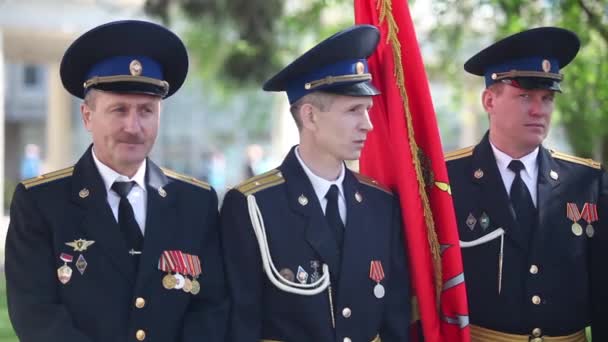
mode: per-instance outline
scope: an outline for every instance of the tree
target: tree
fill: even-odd
[[[532,27],[543,26],[560,26],[576,32],[581,39],[581,50],[573,63],[566,67],[563,85],[564,93],[557,97],[556,108],[557,119],[562,122],[572,148],[577,155],[597,158],[604,162],[608,161],[608,113],[605,109],[608,104],[608,78],[604,77],[608,71],[608,17],[606,13],[608,1],[603,0],[565,0],[559,1],[531,0],[435,0],[433,9],[437,15],[437,24],[432,31],[430,37],[441,57],[431,70],[431,74],[441,77],[455,85],[465,83],[462,68],[464,58],[453,51],[477,51],[492,40]],[[492,36],[488,41],[483,42],[478,38]]]
[[[352,5],[347,0],[312,0],[304,2],[298,1],[270,0],[146,0],[145,10],[150,14],[160,17],[167,23],[173,17],[184,15],[190,24],[187,39],[190,50],[196,62],[200,64],[206,75],[219,79],[227,86],[241,88],[255,85],[259,87],[261,83],[280,69],[285,61],[300,53],[307,37],[312,37],[314,41],[339,27],[345,26],[345,22],[352,23]],[[329,23],[322,23],[323,9],[334,8],[343,4],[351,5],[347,19]],[[288,9],[287,3],[291,4]]]

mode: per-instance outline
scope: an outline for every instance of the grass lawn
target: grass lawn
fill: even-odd
[[[13,329],[9,320],[6,301],[5,286],[5,278],[3,273],[0,273],[0,342],[18,342],[18,340],[14,333]]]

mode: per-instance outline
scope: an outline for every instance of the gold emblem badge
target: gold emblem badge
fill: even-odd
[[[551,64],[549,60],[545,59],[542,62],[542,68],[544,72],[549,72],[551,69]]]
[[[66,242],[65,244],[73,248],[75,252],[82,252],[86,251],[88,247],[89,247],[95,243],[96,242],[91,240],[77,239],[79,240],[75,240],[72,242]]]
[[[166,198],[167,194],[165,190],[161,187],[159,187],[158,192],[160,196],[164,198],[165,196]]]
[[[141,63],[137,60],[132,60],[129,66],[129,69],[132,76],[140,76],[143,70],[143,67]]]
[[[300,205],[305,206],[308,204],[308,200],[307,197],[302,194],[302,195],[299,196],[298,201]]]
[[[356,73],[359,74],[359,75],[364,73],[365,71],[365,67],[364,63],[360,62],[357,62],[356,65]]]
[[[90,192],[87,188],[84,188],[79,191],[79,197],[84,199],[85,198],[89,196]]]
[[[477,179],[479,179],[483,178],[484,174],[483,170],[481,169],[477,169],[474,173],[474,177]]]

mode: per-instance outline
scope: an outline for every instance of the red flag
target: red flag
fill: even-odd
[[[355,20],[357,24],[373,24],[381,30],[381,40],[377,50],[370,58],[369,63],[374,85],[383,93],[374,98],[374,105],[370,112],[374,130],[368,134],[368,138],[360,159],[361,171],[393,189],[399,195],[403,216],[403,224],[412,280],[414,315],[412,324],[419,320],[425,341],[437,342],[469,341],[468,311],[460,247],[457,227],[439,133],[426,75],[408,6],[407,1],[375,0],[355,0]]]

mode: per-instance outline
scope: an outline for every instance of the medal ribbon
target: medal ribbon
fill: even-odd
[[[193,271],[192,272],[192,267],[189,261],[189,259],[190,255],[185,253],[181,253],[182,261],[185,266],[185,273],[187,275],[192,275]]]
[[[585,203],[584,207],[583,208],[581,216],[588,224],[598,221],[597,205],[592,203]]]
[[[162,271],[168,273],[175,272],[175,265],[171,259],[170,251],[164,251],[159,260],[159,264],[158,268]]]
[[[170,251],[171,253],[172,259],[176,267],[176,272],[180,274],[185,274],[185,264],[184,264],[181,251],[173,250],[175,251]]]
[[[370,272],[369,277],[377,283],[380,283],[384,278],[384,273],[381,261],[377,260],[372,260],[371,263],[370,268]]]
[[[194,268],[195,278],[198,278],[202,272],[202,269],[200,260],[198,256],[195,255],[193,256],[194,260]]]
[[[72,262],[73,260],[73,256],[65,253],[61,253],[60,258],[60,259],[66,263]]]
[[[189,270],[189,275],[193,277],[193,279],[196,275],[195,264],[193,255],[187,254],[186,253]]]
[[[567,215],[568,219],[569,219],[575,223],[579,221],[581,219],[581,215],[576,204],[577,203],[567,203]],[[586,209],[586,204],[585,207]]]

